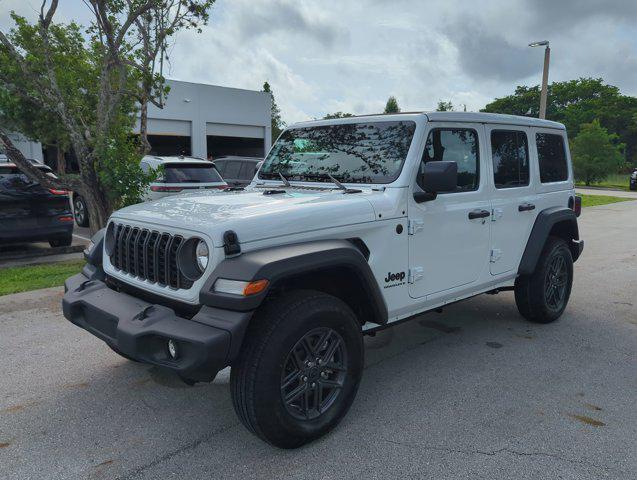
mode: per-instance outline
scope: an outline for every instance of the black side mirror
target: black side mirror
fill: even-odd
[[[424,192],[414,192],[414,200],[418,203],[435,199],[438,193],[455,191],[457,184],[457,163],[453,161],[429,161],[424,166],[424,171],[422,174],[422,180],[420,183]]]

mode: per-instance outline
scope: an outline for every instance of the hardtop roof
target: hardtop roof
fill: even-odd
[[[424,111],[420,112],[403,112],[388,114],[383,114],[363,115],[326,120],[326,119],[298,122],[289,128],[300,127],[306,127],[316,125],[343,124],[350,123],[358,123],[362,121],[370,121],[407,120],[410,118],[425,117],[427,121],[438,122],[467,122],[506,125],[512,125],[556,129],[565,130],[564,125],[558,122],[531,117],[503,114],[476,112],[433,112]]]

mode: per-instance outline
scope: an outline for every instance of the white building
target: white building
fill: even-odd
[[[160,109],[153,105],[149,105],[148,120],[148,136],[152,149],[151,153],[159,155],[172,155],[185,154],[203,158],[233,155],[264,157],[271,145],[271,101],[269,93],[172,80],[167,80],[170,91],[164,102],[164,108]],[[55,152],[49,150],[43,154],[41,145],[16,135],[17,145],[26,157],[48,162],[54,168]],[[134,131],[139,134],[139,120]]]
[[[170,89],[164,108],[160,109],[153,105],[149,106],[148,132],[153,154],[164,155],[172,155],[183,153],[205,158],[209,155],[215,158],[224,155],[237,155],[263,157],[270,147],[271,141],[271,99],[268,93],[187,82],[168,80],[167,84]],[[139,122],[135,130],[139,132]]]

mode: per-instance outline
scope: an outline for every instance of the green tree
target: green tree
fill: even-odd
[[[436,110],[437,111],[441,112],[446,111],[454,111],[454,107],[451,101],[444,101],[440,100],[438,103]]]
[[[42,1],[38,20],[34,24],[12,12],[13,27],[8,33],[0,32],[0,143],[9,157],[25,174],[49,188],[63,188],[78,192],[86,199],[92,232],[102,227],[114,209],[138,200],[150,177],[141,171],[139,161],[146,149],[146,119],[143,114],[144,104],[151,102],[160,105],[165,92],[161,67],[171,38],[181,29],[197,28],[208,20],[208,10],[213,0],[85,0],[93,15],[92,21],[85,27],[71,21],[67,24],[54,21],[59,0]],[[52,142],[72,149],[78,159],[79,174],[64,174],[55,180],[33,166],[12,143],[8,133],[12,129],[45,144]],[[141,139],[130,135],[141,106]]]
[[[622,161],[622,152],[623,144],[617,143],[618,135],[609,133],[596,119],[592,123],[582,124],[578,134],[571,142],[571,151],[573,158],[573,166],[576,179],[588,185],[605,179],[608,174],[616,172]]]
[[[327,119],[337,119],[342,118],[353,117],[354,115],[350,113],[339,111],[326,115],[322,118]]]
[[[385,114],[394,113],[399,113],[401,110],[398,104],[396,97],[392,96],[390,96],[387,101],[386,104],[384,111]]]
[[[565,125],[571,139],[579,133],[580,126],[596,119],[609,131],[618,134],[621,142],[625,143],[625,160],[637,165],[637,122],[635,118],[637,111],[637,98],[620,94],[619,88],[604,83],[603,79],[579,78],[581,79],[551,83],[548,88],[547,119],[557,121]],[[539,86],[518,86],[513,95],[499,98],[488,104],[482,111],[535,117],[539,116],[540,90]]]
[[[271,133],[272,143],[274,143],[281,133],[287,124],[282,120],[282,119],[280,110],[275,100],[275,98],[270,85],[268,81],[264,82],[262,92],[270,93],[271,101]]]

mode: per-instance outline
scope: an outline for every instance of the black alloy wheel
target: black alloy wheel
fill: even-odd
[[[548,307],[555,311],[560,311],[563,307],[566,296],[568,273],[565,258],[561,255],[555,255],[550,261],[546,271],[544,293],[545,297],[545,301]]]
[[[337,399],[343,386],[347,369],[347,353],[345,344],[341,336],[334,330],[330,328],[316,328],[305,335],[297,342],[287,356],[281,378],[281,395],[287,411],[294,417],[300,419],[315,419],[331,407]]]

